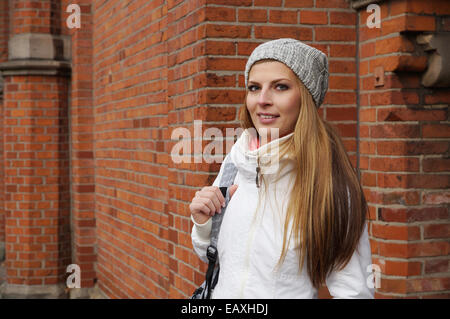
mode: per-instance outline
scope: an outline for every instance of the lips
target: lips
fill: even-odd
[[[266,113],[257,113],[258,116],[265,119],[269,119],[278,117],[280,116],[276,114]]]
[[[267,125],[274,124],[280,116],[276,114],[266,113],[257,113],[259,121],[259,123],[263,125]]]

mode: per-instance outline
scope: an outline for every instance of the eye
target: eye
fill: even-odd
[[[285,84],[280,83],[276,84],[276,89],[279,90],[283,91],[289,89],[289,87]]]
[[[256,85],[250,85],[249,84],[248,89],[250,92],[256,91],[259,87]]]

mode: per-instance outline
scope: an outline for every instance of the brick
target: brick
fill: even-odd
[[[396,36],[390,38],[379,40],[375,42],[375,54],[378,55],[391,53],[404,52],[414,52],[414,44],[410,41],[401,36]]]
[[[370,131],[370,136],[373,138],[415,138],[419,137],[420,133],[419,126],[412,124],[381,124],[379,125],[371,126]]]
[[[369,166],[370,170],[381,171],[393,172],[398,171],[415,172],[419,172],[419,158],[388,158],[378,157],[370,159],[370,163]]]
[[[373,109],[360,109],[360,112],[359,117],[361,122],[376,122],[376,114],[377,110]]]
[[[407,206],[418,205],[420,201],[419,191],[390,191],[388,192],[382,192],[377,194],[379,203],[386,205],[397,205],[395,204]]]
[[[408,31],[434,31],[436,27],[435,24],[435,17],[423,16],[403,15],[383,22],[383,27],[379,29],[381,29],[382,35],[390,34],[395,32]]]
[[[237,45],[238,54],[241,55],[250,55],[253,51],[260,43],[246,42],[238,42]],[[242,87],[244,82],[244,75],[240,74],[238,77],[239,86]]]
[[[325,98],[323,104],[342,105],[354,104],[356,102],[356,98],[355,93],[351,92],[336,92],[330,91],[326,93]]]
[[[300,13],[300,23],[303,24],[321,25],[329,23],[328,22],[328,17],[326,12],[315,11],[301,10]]]
[[[401,208],[378,208],[378,218],[383,221],[390,222],[408,222],[425,221],[440,220],[447,219],[449,215],[448,211],[444,208],[440,207],[433,207],[429,208],[407,208],[409,209]]]
[[[404,74],[396,75],[398,74],[395,74],[391,75],[386,75],[385,78],[385,85],[386,87],[395,88],[418,88],[420,85],[420,77],[419,77],[415,74]]]
[[[267,20],[267,10],[244,9],[239,9],[238,12],[238,21],[243,22],[266,22]]]
[[[426,172],[448,172],[450,165],[450,159],[440,158],[430,158],[428,159],[424,159],[422,160],[423,170]]]
[[[335,76],[331,75],[330,77],[329,75],[329,89],[354,90],[356,90],[356,80],[354,77],[348,76]]]
[[[436,205],[445,204],[450,202],[450,193],[449,191],[441,190],[443,191],[427,192],[422,195],[422,200],[423,204],[427,204]]]
[[[368,141],[360,141],[360,145],[359,143],[360,149],[360,153],[363,154],[375,154],[376,150],[376,143]]]
[[[374,59],[370,61],[370,68],[369,70],[372,74],[375,68],[375,67],[382,66],[385,72],[392,71],[412,71],[421,72],[425,70],[427,66],[427,61],[426,57],[422,56],[398,55],[392,55],[390,56],[386,56]]]
[[[435,238],[449,238],[450,236],[450,224],[430,224],[424,226],[424,239]]]
[[[356,17],[355,13],[351,12],[338,12],[330,11],[329,16],[330,14],[330,24],[345,25],[350,25],[352,26],[356,25]]]
[[[441,278],[431,278],[413,279],[409,279],[407,283],[407,288],[409,292],[427,292],[434,291],[447,290],[450,285],[450,281],[445,277]]]
[[[327,108],[327,120],[334,121],[356,121],[356,112],[355,108],[351,107],[335,107],[331,108]]]
[[[218,7],[206,7],[205,20],[208,21],[225,21],[229,22],[236,21],[236,9],[232,8]]]
[[[341,0],[316,0],[316,7],[319,8],[350,8],[350,7],[349,3],[340,1]]]
[[[436,104],[440,103],[445,104],[449,104],[450,102],[450,94],[448,94],[448,92],[444,90],[432,90],[434,91],[430,94],[425,94],[425,103],[428,104]]]
[[[421,275],[422,266],[422,262],[402,261],[386,260],[384,266],[382,270],[383,274],[394,276],[416,276]]]
[[[375,237],[384,239],[395,240],[420,240],[420,228],[416,226],[400,226],[388,225],[378,224],[372,223],[372,235]]]
[[[313,0],[285,0],[284,6],[287,8],[300,8],[313,7],[314,5]]]
[[[384,109],[385,108],[377,110],[377,118],[379,122],[386,121],[444,121],[447,117],[447,110],[417,110],[402,108],[390,108]]]
[[[206,41],[206,49],[205,53],[207,54],[216,55],[234,55],[235,53],[235,45],[233,42],[225,41]]]
[[[376,291],[393,293],[400,294],[406,294],[407,290],[406,281],[403,279],[395,279],[381,278],[380,288]]]
[[[355,45],[351,44],[330,44],[330,57],[351,57],[355,56],[356,52],[356,48]]]
[[[251,26],[228,25],[212,24],[206,24],[205,37],[218,38],[222,37],[227,38],[237,38],[244,37],[246,38],[250,36]]]
[[[319,27],[315,28],[315,40],[318,41],[354,41],[355,39],[355,33],[353,29],[352,28],[324,27]]]
[[[208,0],[208,4],[229,5],[227,6],[239,6],[237,7],[244,6],[249,6],[252,4],[252,0]]]
[[[243,59],[235,58],[212,58],[212,57],[207,59],[207,66],[209,70],[223,70],[236,71],[245,68],[245,63],[247,62]]]
[[[440,154],[445,153],[448,149],[448,143],[441,142],[437,141],[377,141],[377,153],[380,155],[405,155]]]
[[[449,266],[449,259],[433,259],[431,260],[426,260],[425,263],[425,268],[424,270],[425,274],[441,273],[445,273],[448,272]]]
[[[351,61],[346,61],[329,59],[329,72],[332,73],[350,73],[354,74],[356,70],[356,68],[355,63]],[[327,92],[330,93],[332,92]]]
[[[388,174],[378,173],[378,182],[380,187],[393,187],[412,188],[410,189],[419,188],[427,188],[434,189],[445,188],[449,187],[450,181],[447,176],[440,176],[433,174],[424,175],[414,174]]]
[[[360,46],[360,55],[361,59],[362,59],[375,56],[375,43],[371,42],[367,43],[365,43]]]
[[[277,10],[270,10],[269,13],[269,22],[274,23],[295,24],[299,23],[298,22],[298,15],[297,11]]]
[[[427,138],[445,138],[450,136],[450,128],[448,125],[444,124],[423,124],[422,127],[422,137]]]
[[[365,172],[362,174],[361,180],[363,185],[368,186],[377,186],[376,178],[376,174]]]
[[[307,41],[312,40],[312,29],[304,27],[287,27],[265,26],[255,26],[254,28],[255,38],[262,39],[273,39],[277,38],[288,37],[298,39],[302,41]]]
[[[245,96],[245,92],[241,91],[221,90],[209,90],[202,93],[199,97],[199,101],[204,103],[225,104],[241,104],[244,100]]]
[[[398,15],[403,13],[408,12],[419,14],[449,14],[450,10],[445,0],[438,0],[427,3],[419,0],[405,1],[407,0],[401,0],[391,4],[390,9],[391,11],[391,15]]]
[[[418,257],[424,257],[439,256],[443,252],[448,250],[448,244],[444,242],[435,242],[411,244],[403,243],[404,244],[396,243],[392,243],[384,242],[379,244],[379,253],[384,256],[389,257],[407,258]]]
[[[195,111],[194,115],[195,119],[199,120],[212,121],[231,121],[235,119],[236,117],[236,108],[232,107],[210,107],[206,108],[197,108]]]
[[[336,124],[335,127],[342,138],[349,137],[354,137],[356,134],[356,125],[354,124]]]
[[[370,96],[370,105],[382,105],[397,104],[401,105],[408,104],[418,104],[419,100],[417,93],[413,92],[400,92],[391,91],[387,92],[382,92],[372,93]]]
[[[449,246],[449,242],[443,242],[438,241],[434,242],[412,243],[408,245],[408,257],[420,257],[439,256],[448,254]]]

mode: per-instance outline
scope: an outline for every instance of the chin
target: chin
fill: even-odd
[[[281,131],[278,127],[265,126],[257,128],[258,134],[261,136],[267,133],[268,137],[271,137],[272,133],[271,135],[271,130],[278,130],[278,136],[277,138],[281,137]],[[277,131],[273,132],[276,133],[276,132]],[[269,138],[271,139],[273,138]]]

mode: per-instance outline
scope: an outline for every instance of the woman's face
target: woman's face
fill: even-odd
[[[254,125],[261,137],[262,144],[266,143],[264,135],[267,134],[267,143],[278,137],[282,137],[294,131],[300,109],[301,98],[300,91],[295,74],[286,66],[282,63],[277,61],[266,61],[254,64],[249,72],[247,92],[246,105]],[[278,136],[274,133],[278,128]]]

